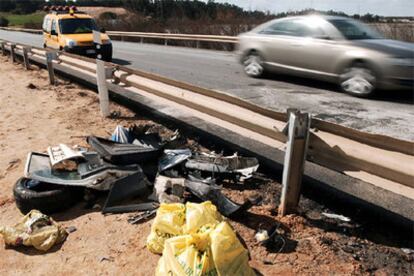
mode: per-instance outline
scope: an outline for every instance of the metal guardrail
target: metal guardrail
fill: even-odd
[[[411,167],[414,162],[414,143],[386,136],[366,133],[360,131],[317,119],[311,119],[311,125],[312,129],[309,136],[309,148],[307,157],[308,161],[328,169],[391,191],[407,196],[410,200],[414,200],[414,172]],[[233,126],[228,130],[233,132],[237,128],[241,129],[240,135],[247,135],[283,152],[286,145],[286,136],[283,130],[286,126],[287,114],[263,108],[233,96],[148,73],[110,63],[105,64],[113,69],[112,86],[122,84],[119,88],[132,93],[143,94],[188,108],[196,113],[204,114]],[[55,63],[75,71],[81,76],[96,80],[96,60],[60,52],[59,58]],[[8,43],[0,43],[2,50],[14,53],[23,57],[23,48],[28,46]],[[28,54],[30,59],[45,62],[47,50],[32,47]],[[414,214],[410,214],[410,218],[414,218]]]
[[[231,36],[207,35],[180,34],[168,33],[156,33],[134,32],[107,31],[106,33],[111,37],[128,38],[141,38],[142,43],[144,38],[151,39],[157,39],[164,40],[167,46],[169,40],[186,41],[193,41],[197,42],[197,47],[199,47],[199,42],[225,43],[234,44],[238,44],[238,38]],[[42,30],[34,29],[16,28],[4,27],[0,27],[0,29],[10,31],[17,31],[30,33],[35,34],[42,34]]]

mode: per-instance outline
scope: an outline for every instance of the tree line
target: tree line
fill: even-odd
[[[310,13],[321,13],[333,15],[349,16],[342,12],[331,11],[323,12],[309,9],[293,12],[285,12],[274,14],[269,12],[253,11],[247,11],[235,5],[226,3],[217,3],[212,0],[206,2],[197,0],[104,0],[79,0],[75,1],[71,0],[50,0],[46,2],[45,0],[0,0],[0,11],[5,12],[10,12],[18,14],[25,14],[32,13],[43,8],[46,5],[70,5],[74,4],[78,6],[95,6],[118,7],[123,7],[131,11],[163,21],[173,18],[183,18],[193,20],[211,20],[231,18],[249,18],[261,21],[292,15],[300,15]],[[364,15],[353,15],[352,17],[367,22],[378,22],[382,17],[368,13]]]

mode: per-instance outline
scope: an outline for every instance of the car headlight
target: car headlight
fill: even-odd
[[[77,42],[76,41],[71,39],[67,39],[66,42],[66,46],[70,48],[72,48],[76,46],[77,44]]]
[[[414,66],[414,59],[412,58],[392,58],[391,57],[390,62],[392,65],[401,66]]]

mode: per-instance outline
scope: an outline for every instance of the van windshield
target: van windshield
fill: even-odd
[[[60,20],[59,25],[60,23],[60,30],[62,34],[79,34],[92,33],[93,30],[97,30],[97,27],[94,20],[92,19],[85,18],[83,19],[76,18],[72,19],[64,19]]]

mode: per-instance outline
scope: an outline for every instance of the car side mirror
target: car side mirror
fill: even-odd
[[[102,33],[106,33],[106,29],[105,28],[101,28],[100,31]]]
[[[57,32],[55,30],[51,30],[50,34],[53,36],[57,36]]]

